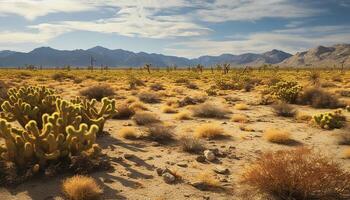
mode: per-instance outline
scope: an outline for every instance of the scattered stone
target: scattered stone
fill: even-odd
[[[155,159],[151,156],[150,156],[146,159],[148,160],[152,160]]]
[[[187,163],[183,162],[179,162],[178,164],[177,162],[177,166],[186,168],[187,167],[188,167]]]
[[[227,183],[229,181],[225,178],[220,178],[220,180],[219,178],[220,182],[223,182]]]
[[[122,124],[124,125],[122,126],[132,126],[132,123],[128,122],[126,122]]]
[[[133,157],[135,155],[126,153],[125,152],[124,157],[125,159],[129,159]]]
[[[176,179],[175,176],[170,173],[167,172],[162,175],[164,181],[169,184],[173,183],[175,180]]]
[[[209,200],[210,198],[210,196],[206,195],[202,197],[204,198],[202,199],[206,200]]]
[[[222,124],[227,124],[227,122],[222,122]]]
[[[206,157],[202,155],[198,156],[197,155],[196,160],[197,162],[204,163],[206,159]]]
[[[210,150],[206,150],[204,151],[204,155],[206,159],[206,160],[210,161],[214,161],[216,158],[215,154]]]
[[[220,165],[217,165],[214,170],[216,173],[223,174],[228,174],[229,173],[229,169],[224,167]]]
[[[108,178],[103,178],[103,182],[108,183],[113,183],[114,181],[112,179]]]
[[[204,191],[208,190],[208,186],[204,183],[200,181],[196,182],[191,183],[192,186],[202,191]]]

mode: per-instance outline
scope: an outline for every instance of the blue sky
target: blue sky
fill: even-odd
[[[165,0],[106,0],[102,1],[88,0],[0,0],[0,49],[6,49],[26,52],[41,46],[48,46],[59,49],[86,49],[98,45],[113,49],[123,49],[138,52],[158,53],[181,56],[192,58],[202,55],[219,55],[223,53],[239,54],[249,52],[259,53],[274,49],[278,49],[293,53],[320,45],[331,45],[339,43],[350,43],[350,0],[324,0],[320,1],[312,0],[303,1],[299,0]]]

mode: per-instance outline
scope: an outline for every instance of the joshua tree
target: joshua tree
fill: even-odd
[[[230,69],[230,64],[226,63],[224,65],[223,63],[224,73],[224,74],[228,74],[228,73]]]
[[[150,74],[151,73],[150,68],[151,70],[151,64],[146,64],[144,68],[147,69],[148,73]]]
[[[204,66],[200,64],[198,64],[196,68],[198,69],[196,70],[199,70],[202,74]]]

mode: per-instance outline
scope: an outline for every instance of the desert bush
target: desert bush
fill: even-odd
[[[137,101],[132,103],[131,103],[129,107],[131,109],[136,111],[139,110],[148,110],[148,109],[144,103]]]
[[[194,186],[197,187],[202,190],[207,191],[213,190],[222,189],[222,188],[219,181],[215,176],[213,173],[214,172],[208,171],[207,170],[202,172],[201,172],[198,174],[197,175],[195,179],[196,179],[196,183]]]
[[[137,78],[134,76],[130,76],[128,80],[129,87],[130,89],[134,89],[138,86],[145,86],[145,83],[141,80]]]
[[[343,90],[339,91],[340,95],[344,97],[350,97],[350,90]]]
[[[280,81],[274,85],[270,86],[270,89],[271,93],[279,99],[285,101],[289,103],[295,103],[297,99],[298,95],[302,88],[303,87],[299,86],[297,82],[289,81]]]
[[[180,112],[175,115],[175,119],[182,120],[188,120],[192,119],[191,114],[192,116],[191,112],[190,112],[186,110],[184,111],[182,111]]]
[[[328,112],[314,115],[313,117],[313,121],[320,127],[324,129],[330,129],[341,128],[344,126],[346,119],[347,118],[343,115],[341,110],[339,110],[332,112]]]
[[[279,103],[272,105],[272,107],[274,111],[277,114],[275,115],[286,117],[294,117],[296,114],[296,109],[292,106],[284,102],[279,102]]]
[[[80,95],[85,97],[89,99],[95,99],[99,101],[103,98],[106,97],[110,97],[115,95],[115,93],[113,89],[108,85],[96,85],[87,88],[81,91],[80,90]]]
[[[241,86],[238,82],[230,81],[222,79],[218,79],[215,81],[215,85],[218,89],[223,90],[238,90],[242,89],[242,84]]]
[[[187,96],[185,97],[181,100],[179,100],[178,104],[181,108],[182,107],[189,105],[194,105],[205,102],[206,99],[205,98],[197,97],[191,97]]]
[[[140,135],[135,128],[131,127],[124,127],[119,130],[118,135],[122,137],[122,138],[129,139],[136,139],[140,137]]]
[[[145,111],[141,112],[137,112],[132,118],[136,123],[136,124],[141,125],[146,125],[160,122],[159,118],[154,114],[150,112],[146,112]]]
[[[260,99],[258,103],[261,105],[270,105],[276,102],[276,100],[273,95],[267,94],[261,94],[261,95]]]
[[[334,83],[330,82],[325,82],[321,83],[321,85],[322,88],[336,87],[337,85]]]
[[[283,144],[287,144],[291,142],[292,140],[290,136],[290,133],[288,132],[275,129],[269,129],[264,132],[264,138],[268,141],[274,143]]]
[[[141,101],[145,103],[159,103],[160,101],[160,99],[157,93],[149,92],[141,92],[138,96],[138,97],[140,100]]]
[[[184,78],[179,78],[175,80],[175,83],[183,83],[186,84],[191,82],[187,79],[185,78]]]
[[[215,90],[216,89],[211,87],[208,89],[204,91],[206,92],[208,96],[217,96],[217,91]]]
[[[249,108],[250,107],[246,104],[242,103],[237,103],[236,105],[235,103],[234,109],[239,110],[248,110]]]
[[[343,145],[350,145],[350,133],[349,131],[347,132],[341,133],[338,138],[338,144]]]
[[[199,87],[194,83],[188,82],[190,83],[186,83],[185,86],[190,89],[199,89]]]
[[[321,75],[320,75],[319,71],[313,70],[314,71],[310,71],[310,73],[308,75],[308,80],[309,80],[311,84],[316,85],[318,85],[319,84]]]
[[[165,88],[163,84],[159,83],[154,83],[150,85],[150,89],[154,91],[165,90]]]
[[[128,119],[132,117],[135,114],[135,110],[130,107],[130,106],[126,104],[122,104],[117,106],[116,107],[116,112],[117,112],[113,117],[113,119]]]
[[[227,109],[221,107],[214,104],[209,103],[206,103],[202,104],[195,106],[192,108],[193,114],[195,117],[214,118],[226,118],[226,116],[228,113]]]
[[[235,122],[244,123],[245,123],[249,122],[249,118],[245,115],[241,114],[234,114],[233,116],[232,114],[231,121]]]
[[[156,141],[160,143],[166,143],[172,140],[174,136],[172,128],[167,126],[161,125],[151,125],[153,126],[149,126],[147,132],[147,138],[151,139],[152,141]]]
[[[343,152],[344,158],[349,159],[350,159],[350,148],[346,148]]]
[[[83,82],[83,79],[82,78],[74,77],[73,81],[75,84],[79,84]]]
[[[243,175],[242,182],[251,186],[252,189],[258,194],[263,195],[267,198],[272,197],[283,200],[316,199],[326,200],[333,199],[350,199],[350,173],[344,170],[336,163],[320,154],[304,148],[298,148],[296,149],[265,153],[248,168]]]
[[[62,185],[62,189],[64,194],[66,195],[68,199],[73,200],[98,200],[100,197],[102,193],[102,189],[101,189],[93,178],[80,175],[75,175],[75,176],[65,179]]]
[[[177,113],[177,110],[174,108],[170,106],[166,105],[164,105],[164,107],[163,105],[161,109],[163,113]]]
[[[211,123],[207,123],[209,124],[203,124],[197,127],[194,134],[197,138],[206,138],[213,139],[218,138],[224,136],[224,129],[217,124]]]
[[[182,150],[186,152],[193,153],[198,153],[202,152],[205,148],[204,149],[204,145],[201,141],[201,140],[195,137],[186,135],[187,136],[184,136],[180,137],[179,142]]]
[[[324,90],[317,88],[306,88],[300,95],[298,98],[298,103],[301,104],[306,105],[310,105],[315,108],[337,108],[341,105],[339,101],[336,96],[324,91]]]
[[[73,81],[75,77],[72,75],[70,75],[66,73],[62,72],[57,72],[59,73],[55,73],[51,76],[53,80],[58,81],[63,81],[65,79],[73,79]]]

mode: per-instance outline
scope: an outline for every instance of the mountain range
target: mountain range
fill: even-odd
[[[143,52],[136,53],[120,49],[111,50],[100,46],[97,46],[86,50],[79,49],[77,50],[59,50],[48,47],[43,47],[37,48],[27,53],[11,51],[0,51],[0,66],[5,67],[23,66],[27,64],[40,65],[47,67],[64,66],[68,65],[75,66],[89,66],[91,61],[91,56],[95,60],[94,65],[98,66],[103,65],[119,67],[135,67],[142,66],[146,64],[151,64],[154,66],[188,66],[200,64],[207,66],[224,63],[230,63],[233,65],[250,65],[267,63],[268,64],[276,64],[293,55],[277,50],[273,50],[262,54],[248,53],[239,55],[227,54],[223,54],[219,56],[203,56],[193,59],[189,59],[184,57],[170,56],[152,53],[151,54]]]
[[[240,66],[244,65],[255,66],[265,64],[273,64],[292,67],[303,66],[330,66],[342,64],[346,66],[350,65],[350,44],[338,44],[331,47],[320,46],[304,52],[300,52],[293,55],[276,49],[261,54],[253,53],[247,53],[238,55],[228,54],[224,54],[217,56],[202,56],[197,58],[191,59],[183,57],[171,56],[160,54],[140,52],[136,53],[120,49],[113,50],[98,46],[85,50],[80,49],[74,50],[59,50],[48,47],[43,47],[37,48],[27,53],[5,50],[0,52],[0,67],[11,67],[24,66],[28,64],[47,67],[76,66],[89,66],[92,58],[95,60],[94,65],[99,66],[101,65],[113,67],[135,67],[142,66],[146,64],[163,67],[168,66],[193,66],[199,64],[206,66],[212,66],[217,64],[228,63],[234,66]]]

